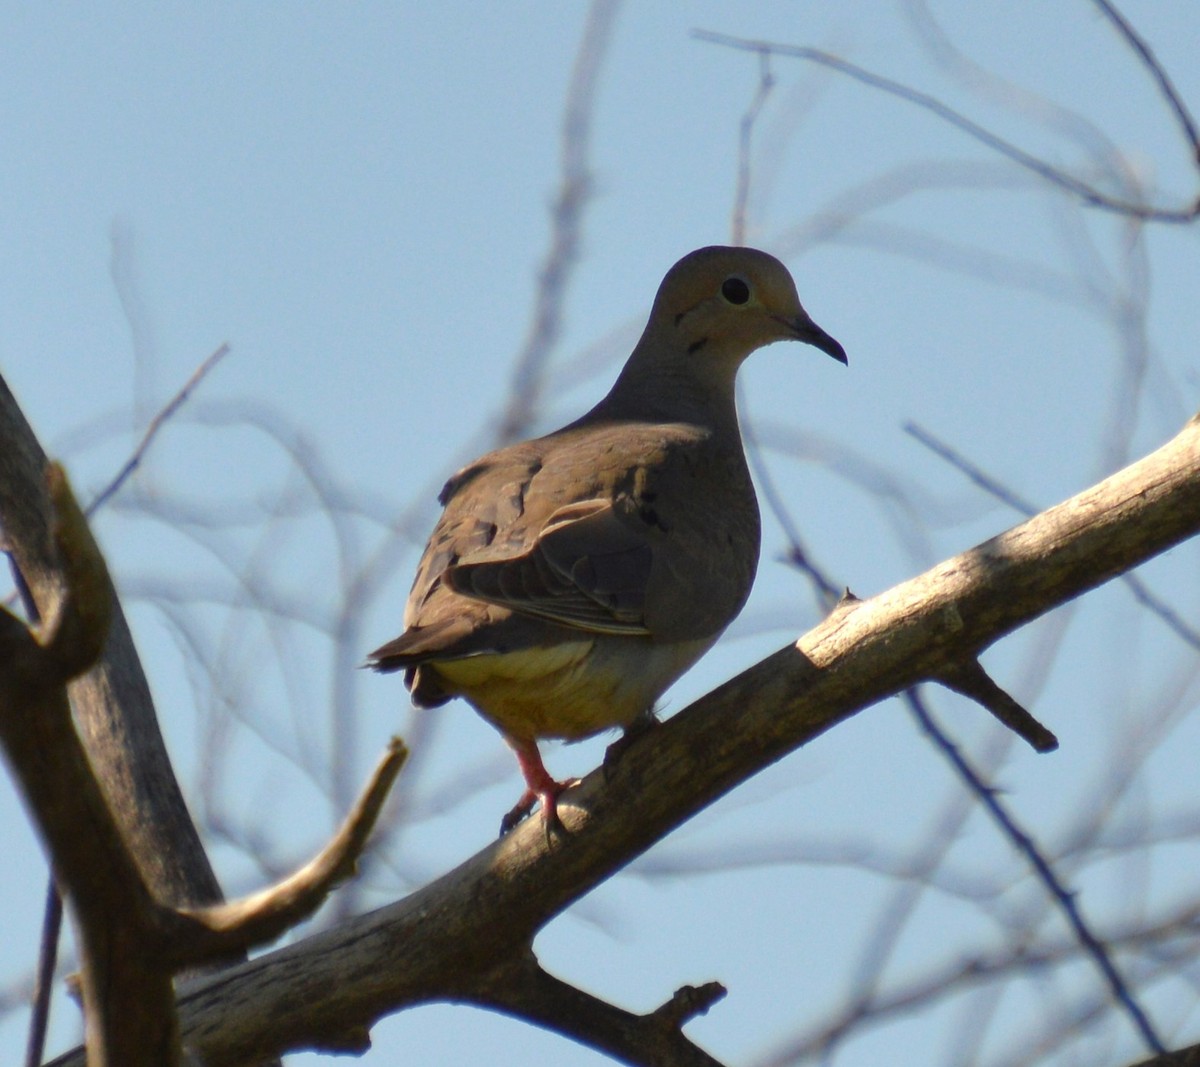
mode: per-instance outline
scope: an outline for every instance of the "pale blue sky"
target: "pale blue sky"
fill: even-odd
[[[230,404],[268,405],[369,515],[348,521],[358,562],[402,537],[385,526],[421,505],[364,611],[361,654],[394,633],[438,484],[487,440],[528,325],[549,231],[563,100],[586,12],[583,4],[5,5],[0,60],[0,367],[49,450],[64,457],[85,495],[118,468],[150,416],[222,341],[233,349],[154,448],[131,493],[98,520],[190,799],[199,807],[198,773],[225,697],[241,715],[222,748],[231,816],[279,843],[270,863],[294,862],[318,846],[331,821],[328,650],[311,626],[258,627],[227,608],[238,586],[215,552],[323,619],[334,614],[339,560],[329,525],[316,516],[221,532],[205,546],[145,514],[155,502],[311,503],[277,446],[243,426],[215,425]],[[748,240],[785,256],[810,314],[848,349],[848,369],[793,345],[760,352],[743,372],[744,405],[765,444],[788,444],[799,457],[770,453],[771,472],[817,562],[865,597],[1017,521],[902,432],[917,421],[1040,506],[1056,502],[1165,440],[1199,404],[1196,231],[1151,228],[1130,254],[1126,224],[1074,205],[930,115],[815,67],[781,58],[771,64],[777,83],[755,130]],[[600,79],[590,150],[595,181],[540,430],[576,415],[603,393],[641,324],[662,272],[689,249],[729,239],[739,121],[758,83],[756,58],[692,39],[694,27],[824,48],[936,95],[1050,161],[1104,184],[1101,134],[1158,202],[1194,200],[1197,176],[1150,82],[1088,3],[937,5],[948,39],[989,73],[1094,123],[1085,143],[1067,140],[1044,104],[979,80],[971,93],[924,48],[906,4],[790,2],[631,4],[621,10]],[[654,863],[720,852],[736,840],[858,847],[879,856],[913,838],[958,788],[898,705],[871,710],[753,781],[546,930],[537,949],[555,973],[646,1011],[683,983],[722,979],[731,996],[688,1030],[717,1056],[747,1064],[841,999],[860,944],[892,883],[843,864],[763,865],[733,873],[650,876]],[[1013,803],[1048,842],[1068,828],[1093,779],[1175,683],[1184,709],[1198,701],[1193,655],[1114,586],[1084,601],[1044,685],[1036,655],[1057,632],[1049,621],[1000,644],[988,664],[1060,734],[1062,751],[1042,759],[1016,747],[1001,775]],[[442,710],[414,769],[417,807],[448,806],[412,825],[366,873],[369,903],[382,903],[480,848],[521,788],[516,767],[496,735],[462,705]],[[603,1058],[559,1039],[462,1008],[411,1011],[378,1027],[368,1064],[600,1064]],[[770,517],[758,587],[742,621],[669,698],[670,711],[805,630],[818,617],[807,584],[777,561],[784,538]],[[8,917],[0,944],[0,983],[16,981],[32,963],[43,870],[12,790],[0,787],[0,900]],[[1191,0],[1143,0],[1125,8],[1197,109],[1200,11]],[[364,774],[393,730],[412,730],[400,681],[356,675],[352,780]],[[896,973],[920,973],[952,931],[970,948],[1004,936],[960,899],[929,900],[903,946]],[[838,1065],[871,1064],[912,1040],[914,1063],[935,1062],[965,1024],[950,1010],[839,1049]],[[1141,381],[1129,379],[1111,305],[1142,274],[1149,358]],[[1147,579],[1196,625],[1200,597],[1194,545],[1147,569]],[[1009,848],[979,819],[954,854],[957,871],[1010,869]],[[936,698],[967,750],[982,751],[996,731],[981,711]],[[1138,869],[1148,906],[1184,892],[1195,845],[1174,868]],[[263,872],[227,842],[213,852],[230,892],[256,888]],[[1103,918],[1131,872],[1091,870],[1084,900]],[[584,773],[599,760],[604,741],[548,752],[557,773]],[[1161,1022],[1195,1041],[1200,1021],[1162,990]],[[24,1013],[0,1018],[0,1061],[13,1062],[23,1041]],[[1034,1000],[1073,991],[1020,985],[1005,1004],[1016,1021]],[[1171,734],[1170,755],[1195,768],[1196,724]],[[1138,793],[1141,813],[1173,807],[1165,777]],[[1115,1063],[1139,1051],[1125,1025],[1106,1030]],[[55,1048],[74,1039],[74,1008],[56,1003]],[[185,632],[223,665],[215,690]],[[1111,429],[1124,403],[1136,414],[1127,445]],[[575,360],[621,327],[617,340],[581,370]]]

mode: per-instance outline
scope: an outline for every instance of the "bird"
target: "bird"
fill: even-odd
[[[735,394],[735,372],[752,352],[775,341],[794,340],[812,345],[845,365],[847,353],[804,310],[788,267],[767,252],[745,247],[710,246],[693,251],[669,268],[657,292],[644,331],[608,394],[580,418],[544,436],[499,448],[467,464],[447,481],[438,498],[443,510],[420,560],[406,606],[402,634],[369,654],[366,665],[380,672],[403,671],[414,706],[432,709],[460,696],[500,732],[517,757],[527,789],[502,822],[503,835],[539,805],[547,827],[560,827],[557,798],[578,779],[555,780],[538,752],[539,739],[579,740],[620,726],[628,732],[651,719],[658,697],[710,648],[746,603],[757,571],[761,533],[759,511],[739,428]]]

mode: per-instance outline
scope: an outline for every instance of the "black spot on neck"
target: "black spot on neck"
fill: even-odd
[[[701,305],[697,303],[682,310],[674,316],[674,325],[677,329],[681,325],[682,321]]]
[[[706,345],[708,341],[708,337],[704,337],[689,345],[687,350],[689,354],[693,354],[698,351]]]

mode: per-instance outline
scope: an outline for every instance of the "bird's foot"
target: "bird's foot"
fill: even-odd
[[[602,766],[606,782],[610,781],[617,766],[625,752],[639,739],[661,724],[651,708],[641,714],[624,727],[622,736],[608,746],[603,759]]]
[[[539,798],[533,790],[527,789],[513,808],[503,816],[500,827],[500,836],[504,837],[529,815]]]
[[[535,805],[540,804],[542,818],[548,835],[566,831],[557,812],[557,797],[563,792],[580,783],[580,779],[574,778],[557,781],[547,777],[547,782],[539,789],[527,788],[518,802],[502,819],[500,830],[500,837],[506,835],[530,815]]]
[[[500,835],[504,836],[528,816],[535,805],[540,803],[543,821],[548,835],[566,831],[557,812],[557,799],[560,794],[579,783],[581,779],[575,778],[559,781],[552,778],[544,766],[535,741],[508,737],[507,741],[517,756],[527,787],[520,800],[502,819]]]

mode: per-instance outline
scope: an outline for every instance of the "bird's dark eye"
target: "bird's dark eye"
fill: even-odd
[[[740,276],[731,276],[722,283],[721,292],[724,298],[730,303],[736,305],[744,305],[750,298],[750,288],[746,281]]]

